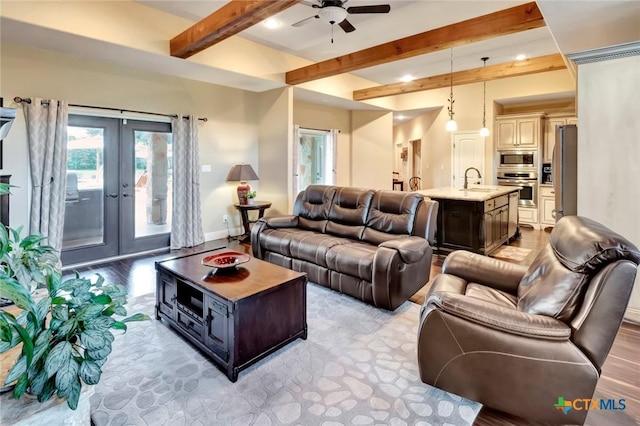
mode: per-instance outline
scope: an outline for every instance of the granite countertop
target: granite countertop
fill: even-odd
[[[475,201],[485,201],[499,196],[518,191],[518,188],[514,187],[501,186],[481,185],[470,185],[467,191],[460,188],[447,187],[435,188],[417,191],[416,192],[422,195],[432,198],[449,199]]]

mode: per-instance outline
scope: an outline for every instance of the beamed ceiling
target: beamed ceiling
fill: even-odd
[[[307,66],[286,72],[286,84],[296,85],[319,79],[366,69],[435,53],[441,53],[450,49],[546,27],[544,20],[535,2],[531,2],[510,7],[393,40],[317,62]],[[234,35],[240,35],[249,28],[298,4],[300,0],[272,1],[231,0],[171,40],[171,55],[185,59]],[[483,68],[473,68],[456,71],[453,75],[453,85],[459,85],[566,68],[565,62],[559,52],[521,61],[509,61]],[[354,91],[353,99],[358,101],[443,87],[450,85],[450,73],[422,77],[409,83],[391,83]],[[394,16],[376,16],[368,18],[383,20]],[[348,16],[349,21],[353,21],[352,16]]]

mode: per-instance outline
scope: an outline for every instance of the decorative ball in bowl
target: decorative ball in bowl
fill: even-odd
[[[247,254],[234,251],[225,251],[223,252],[217,253],[206,257],[202,259],[201,263],[206,266],[222,269],[230,268],[234,268],[239,265],[247,262],[250,260],[250,256]]]

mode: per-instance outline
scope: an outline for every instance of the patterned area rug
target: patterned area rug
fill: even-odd
[[[419,307],[409,301],[392,313],[369,306],[349,297],[313,284],[308,284],[308,339],[295,341],[240,373],[237,383],[232,383],[208,359],[164,324],[155,320],[131,324],[127,333],[116,337],[112,354],[104,368],[104,373],[91,400],[92,421],[97,425],[285,425],[292,424],[315,425],[352,425],[381,424],[404,425],[471,425],[482,405],[421,383],[419,378],[416,347]],[[128,305],[129,312],[144,312],[153,317],[154,294],[131,299]]]
[[[521,262],[525,260],[527,256],[531,253],[530,249],[511,246],[502,246],[489,255],[491,257],[518,262]]]

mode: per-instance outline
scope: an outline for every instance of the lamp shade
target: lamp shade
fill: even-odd
[[[232,167],[228,174],[226,181],[237,181],[244,182],[252,180],[259,180],[258,176],[253,169],[250,164],[239,164]]]

